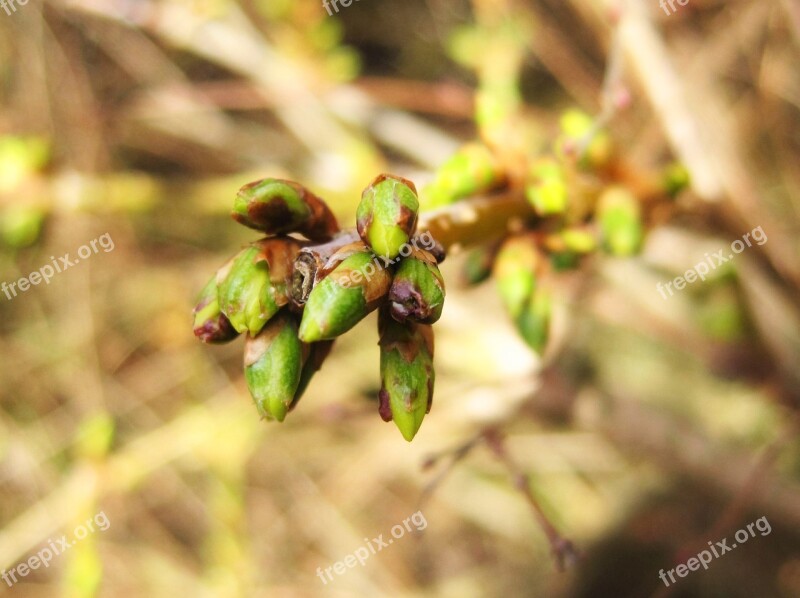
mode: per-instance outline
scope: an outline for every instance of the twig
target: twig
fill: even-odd
[[[485,439],[485,432],[482,431],[466,442],[454,448],[436,453],[428,457],[423,464],[423,469],[427,469],[432,467],[443,457],[449,456],[450,460],[444,467],[424,488],[419,500],[419,508],[421,509],[427,502],[434,492],[459,462],[465,458],[471,451],[476,446]]]
[[[501,193],[476,197],[458,202],[448,207],[421,213],[418,226],[419,231],[429,231],[438,242],[446,249],[460,248],[469,245],[476,245],[499,237],[518,226],[522,221],[533,217],[534,213],[521,190],[510,189]]]
[[[561,535],[547,517],[530,489],[530,481],[528,475],[522,471],[513,459],[509,456],[504,444],[502,435],[495,429],[489,429],[483,434],[488,446],[496,457],[506,466],[517,489],[522,493],[532,510],[536,519],[546,536],[549,543],[558,568],[561,571],[575,563],[580,556],[578,551],[572,542]]]

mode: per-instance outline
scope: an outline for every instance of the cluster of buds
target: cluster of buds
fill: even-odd
[[[428,232],[416,234],[419,205],[415,184],[401,177],[383,174],[364,190],[357,212],[357,230],[341,230],[325,202],[297,183],[269,178],[246,185],[237,194],[232,215],[237,222],[268,235],[243,249],[216,273],[202,291],[194,313],[194,334],[205,343],[224,343],[245,333],[244,368],[248,388],[262,417],[282,421],[293,408],[330,351],[335,338],[348,331],[373,310],[379,310],[381,389],[379,395],[379,412],[384,421],[394,421],[406,440],[412,441],[431,405],[434,379],[433,360],[433,335],[431,325],[441,317],[446,287],[437,265],[444,259],[444,251]]]
[[[530,155],[510,160],[503,150],[474,142],[465,146],[442,165],[433,180],[421,193],[422,208],[443,208],[475,195],[491,196],[496,192],[523,194],[530,208],[530,217],[506,236],[470,253],[466,258],[465,280],[475,285],[493,276],[503,303],[519,334],[534,351],[541,354],[547,347],[553,301],[557,294],[554,279],[557,272],[578,267],[586,257],[600,250],[617,257],[633,256],[640,251],[644,238],[646,210],[658,198],[671,199],[688,186],[688,175],[680,165],[671,165],[662,172],[645,177],[632,177],[607,132],[591,116],[576,110],[567,110],[560,119],[560,131],[553,142]]]

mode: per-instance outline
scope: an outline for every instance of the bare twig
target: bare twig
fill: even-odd
[[[579,552],[571,541],[561,535],[545,514],[530,488],[530,481],[528,475],[522,471],[513,459],[508,455],[501,433],[495,429],[490,429],[483,433],[488,446],[496,457],[505,465],[509,472],[516,488],[522,493],[532,510],[536,519],[546,536],[551,547],[558,569],[562,571],[568,566],[573,565],[579,558]]]

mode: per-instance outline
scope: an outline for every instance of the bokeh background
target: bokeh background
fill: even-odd
[[[107,233],[115,244],[11,300],[0,297],[0,567],[9,570],[102,510],[111,523],[10,587],[0,582],[0,594],[21,597],[609,596],[800,597],[800,444],[796,436],[800,396],[800,202],[800,76],[800,6],[791,0],[693,0],[667,15],[655,1],[543,0],[358,0],[331,17],[318,0],[32,0],[0,12],[0,280],[10,282]],[[610,58],[617,52],[631,105],[608,120],[611,134],[632,162],[652,166],[680,158],[695,181],[676,212],[652,229],[641,257],[623,260],[600,257],[560,279],[563,293],[551,349],[540,360],[516,337],[490,284],[473,289],[460,284],[462,259],[456,252],[443,264],[449,295],[437,332],[437,385],[433,409],[411,445],[377,415],[378,351],[373,317],[341,339],[296,411],[281,425],[259,421],[241,373],[241,341],[221,347],[201,346],[190,333],[193,299],[211,272],[254,235],[227,217],[238,186],[266,175],[299,180],[326,198],[344,222],[351,222],[361,189],[384,169],[423,182],[462,142],[475,138],[474,93],[480,77],[476,56],[502,60],[504,51],[520,58],[524,110],[545,137],[554,134],[560,112],[572,106],[600,114]],[[462,446],[489,425],[503,431],[508,451],[550,520],[581,554],[564,572],[557,570],[545,536],[503,462],[479,442],[448,470],[446,456],[424,469],[430,455]],[[654,288],[760,225],[769,242],[745,250],[722,274],[664,301]],[[667,589],[657,575],[765,515],[773,532],[755,538]],[[325,585],[315,575],[421,509],[427,524]],[[498,45],[490,31],[498,18],[514,21],[523,34]]]

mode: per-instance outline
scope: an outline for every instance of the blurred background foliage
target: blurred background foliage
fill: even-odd
[[[800,403],[799,208],[800,10],[795,2],[693,0],[668,16],[652,1],[358,0],[331,18],[318,0],[33,0],[0,19],[0,280],[11,282],[108,231],[115,246],[0,305],[0,565],[7,570],[102,509],[112,525],[2,592],[22,596],[782,596],[800,596],[800,448],[796,425]],[[412,445],[377,417],[378,354],[372,318],[342,339],[296,411],[283,425],[260,423],[243,382],[239,344],[210,349],[191,336],[189,310],[206,274],[253,236],[227,218],[236,188],[258,177],[281,176],[301,181],[327,199],[344,222],[350,222],[361,190],[382,169],[425,183],[459,145],[478,136],[504,147],[553,141],[563,109],[574,107],[602,116],[604,80],[615,51],[623,57],[619,79],[631,96],[630,107],[608,119],[608,128],[630,163],[643,169],[679,158],[692,174],[693,188],[667,216],[656,219],[641,256],[625,260],[600,258],[560,278],[553,346],[540,362],[517,337],[491,287],[459,286],[463,257],[455,254],[442,266],[450,291],[437,336],[437,387],[433,409]],[[581,550],[582,558],[564,573],[556,571],[544,536],[504,466],[479,444],[419,503],[436,474],[421,467],[430,454],[462,445],[487,426],[497,426],[548,517]],[[759,225],[770,240],[737,256],[727,272],[663,300],[655,288]],[[671,567],[764,514],[774,533],[753,540],[667,590],[657,577]],[[401,521],[421,507],[429,524],[324,587],[316,574]]]

